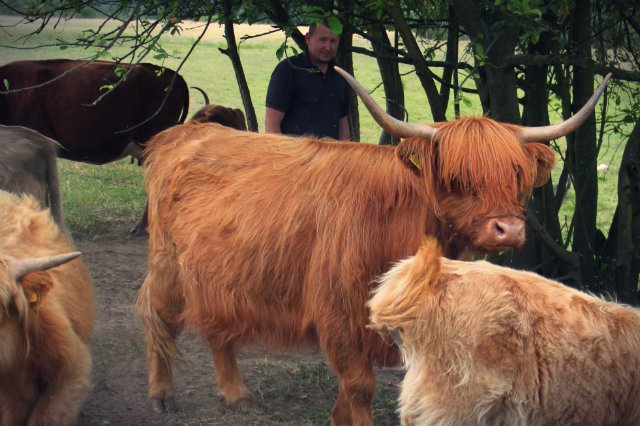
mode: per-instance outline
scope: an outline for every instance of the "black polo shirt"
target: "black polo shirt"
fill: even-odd
[[[348,84],[333,68],[333,63],[329,64],[326,74],[322,74],[310,61],[306,52],[297,55],[283,60],[276,66],[272,74],[267,93],[266,106],[285,113],[281,126],[282,133],[292,135],[312,135],[318,137],[328,137],[339,139],[339,120],[348,115]]]

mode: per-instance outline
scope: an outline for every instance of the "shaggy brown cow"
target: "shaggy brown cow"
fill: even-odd
[[[640,425],[640,311],[591,296],[529,272],[518,271],[484,262],[464,262],[442,258],[436,241],[428,240],[415,256],[400,262],[380,279],[381,284],[369,303],[373,328],[399,331],[407,370],[400,397],[400,412],[403,425]]]
[[[342,143],[331,141],[241,132],[213,124],[186,123],[158,134],[147,146],[145,176],[149,200],[149,268],[138,297],[137,308],[144,321],[150,361],[150,397],[159,412],[173,399],[170,357],[179,354],[174,340],[184,326],[198,331],[208,340],[214,359],[220,391],[228,405],[251,397],[241,378],[235,356],[236,346],[256,341],[279,348],[291,348],[306,342],[319,343],[340,381],[340,391],[331,416],[334,424],[372,424],[371,403],[375,388],[374,363],[392,355],[388,340],[367,329],[369,284],[395,261],[415,253],[424,234],[434,235],[454,256],[469,251],[505,250],[524,242],[523,205],[534,184],[546,181],[553,161],[552,151],[543,144],[521,142],[524,129],[483,118],[469,118],[439,125],[434,143],[424,137],[409,137],[397,147]],[[548,129],[532,128],[533,135],[549,134]]]
[[[0,190],[0,295],[0,425],[61,426],[72,424],[90,389],[91,359],[88,344],[92,331],[94,308],[91,278],[82,261],[75,258],[81,253],[59,254],[71,252],[71,247],[64,234],[55,224],[47,210],[40,210],[36,201],[30,196],[19,197]]]
[[[234,109],[222,106],[207,103],[191,117],[190,122],[195,123],[218,123],[225,126],[239,130],[247,130],[246,122],[244,114],[240,109]],[[148,225],[148,206],[147,204],[139,222],[131,232],[134,235],[142,235],[146,234],[146,229]]]
[[[64,229],[64,222],[57,170],[57,152],[59,145],[54,141],[33,130],[17,126],[0,126],[0,189],[17,194],[25,193],[33,195],[39,202],[41,206],[49,208],[57,225]]]

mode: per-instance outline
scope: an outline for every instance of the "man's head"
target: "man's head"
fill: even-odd
[[[314,23],[310,25],[309,30],[305,37],[309,57],[312,63],[317,66],[319,64],[325,65],[335,58],[337,52],[339,41],[339,37],[332,32],[326,23]]]

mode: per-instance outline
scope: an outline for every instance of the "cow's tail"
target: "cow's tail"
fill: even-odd
[[[178,330],[172,330],[161,317],[157,309],[153,306],[152,299],[151,279],[152,274],[148,272],[146,277],[139,291],[135,306],[136,313],[143,321],[145,332],[145,340],[149,355],[155,354],[161,358],[165,363],[169,363],[171,359],[183,359],[183,355],[177,347],[176,342],[176,334]]]
[[[178,81],[177,82],[181,91],[185,94],[184,99],[181,116],[179,120],[179,124],[184,123],[187,117],[189,110],[190,102],[189,89],[187,84],[183,77],[179,73],[177,76]]]
[[[46,158],[46,166],[45,177],[47,184],[49,193],[47,195],[49,203],[49,209],[54,220],[61,230],[66,230],[64,222],[64,218],[62,204],[62,200],[60,192],[60,186],[57,165],[57,152],[60,145],[52,139],[47,138],[49,142]]]

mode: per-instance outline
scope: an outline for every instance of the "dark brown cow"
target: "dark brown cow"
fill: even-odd
[[[83,61],[57,59],[49,60],[13,62],[0,67],[0,82],[7,81],[11,91],[38,86],[32,89],[0,94],[0,124],[26,126],[54,139],[62,145],[59,156],[70,160],[101,164],[113,161],[131,152],[123,152],[130,142],[140,145],[157,133],[173,125],[184,122],[188,112],[189,100],[188,86],[182,77],[171,70],[147,63],[135,65],[120,64],[130,72],[125,79],[95,105],[91,105],[106,91],[105,86],[118,83],[115,63],[103,61],[97,61],[83,65]],[[167,98],[167,89],[173,85]]]
[[[238,130],[247,130],[246,119],[244,113],[239,109],[226,107],[214,104],[210,104],[209,98],[206,92],[202,89],[193,85],[192,88],[200,92],[203,97],[205,105],[196,112],[190,119],[200,122],[218,123]]]
[[[0,189],[17,194],[25,193],[33,196],[43,208],[49,208],[55,221],[60,228],[65,230],[57,169],[57,152],[59,145],[54,141],[33,130],[17,126],[0,126]]]
[[[591,426],[640,425],[640,311],[583,293],[530,272],[513,270],[484,262],[465,262],[442,258],[436,242],[428,239],[415,256],[401,261],[380,279],[381,284],[370,303],[372,327],[383,330],[396,330],[401,338],[407,370],[400,395],[400,414],[403,426],[454,425],[572,425]]]
[[[374,362],[391,363],[394,352],[389,340],[368,329],[367,301],[373,280],[395,262],[416,252],[425,234],[436,236],[447,252],[459,257],[465,253],[505,250],[524,243],[524,205],[534,186],[547,181],[554,154],[548,146],[526,140],[557,136],[574,128],[593,110],[597,95],[576,118],[558,126],[526,128],[498,123],[488,118],[466,118],[434,127],[400,128],[400,136],[417,129],[420,133],[393,147],[241,132],[214,124],[187,123],[160,133],[147,145],[145,177],[149,199],[149,263],[147,275],[138,295],[137,309],[144,321],[150,364],[149,394],[156,409],[162,411],[174,400],[170,359],[179,353],[174,339],[185,326],[205,336],[212,351],[220,392],[229,406],[252,396],[241,378],[235,355],[238,346],[257,342],[284,350],[308,343],[319,344],[340,381],[340,390],[332,412],[332,424],[372,425],[371,404],[375,388]]]
[[[75,259],[80,253],[71,253],[72,245],[61,230],[52,220],[48,211],[40,209],[35,199],[27,195],[19,197],[4,191],[0,191],[0,426],[67,426],[73,424],[80,409],[90,390],[91,362],[89,343],[93,331],[94,305],[91,277],[81,259]]]

